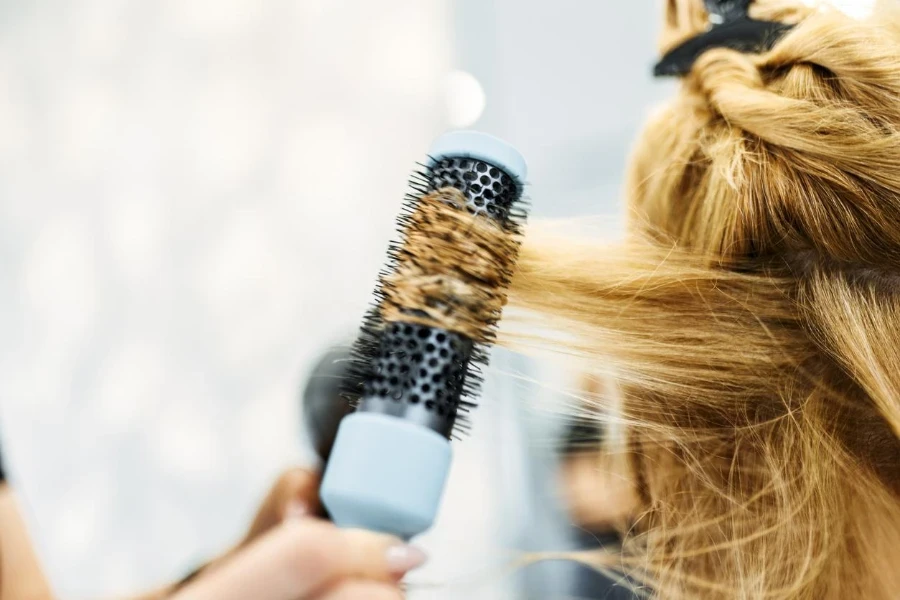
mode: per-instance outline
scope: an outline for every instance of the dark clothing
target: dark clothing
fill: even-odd
[[[574,579],[571,594],[576,598],[587,600],[635,600],[639,598],[628,587],[626,582],[615,582],[597,571],[586,566],[579,567]],[[605,535],[601,534],[596,536],[580,530],[578,534],[581,549],[593,549],[601,547],[606,544],[615,545],[619,543],[617,536],[613,534]]]

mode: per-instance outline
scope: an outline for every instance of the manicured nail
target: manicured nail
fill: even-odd
[[[309,515],[309,508],[307,504],[298,500],[293,500],[286,506],[283,517],[283,521],[303,519]]]
[[[427,555],[420,549],[416,547],[407,545],[398,545],[388,548],[386,554],[386,559],[389,570],[394,574],[399,575],[403,575],[408,572],[422,566],[427,560]]]

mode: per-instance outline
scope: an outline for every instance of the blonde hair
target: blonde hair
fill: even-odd
[[[556,349],[585,359],[589,372],[613,379],[622,398],[617,417],[625,424],[632,471],[643,506],[625,535],[617,565],[663,599],[730,598],[888,599],[900,597],[900,18],[884,6],[867,22],[783,0],[757,0],[752,16],[798,24],[771,51],[757,55],[719,49],[702,54],[674,99],[651,120],[633,154],[627,189],[631,223],[625,243],[607,244],[542,233],[538,227],[527,231],[510,300],[577,334]],[[668,0],[662,50],[700,32],[708,23],[700,0]]]

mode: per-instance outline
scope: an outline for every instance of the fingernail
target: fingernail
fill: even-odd
[[[301,519],[307,517],[309,514],[309,508],[307,504],[298,500],[293,500],[286,506],[283,517],[284,521]]]
[[[427,555],[420,549],[416,547],[407,545],[397,545],[389,548],[386,553],[386,559],[389,570],[393,573],[398,575],[402,575],[423,565],[427,560]]]

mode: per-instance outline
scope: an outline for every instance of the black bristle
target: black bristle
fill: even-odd
[[[397,220],[399,239],[388,246],[386,266],[379,274],[372,306],[363,319],[361,330],[352,350],[348,375],[342,390],[345,397],[357,408],[364,394],[378,390],[377,382],[380,375],[376,367],[383,353],[382,344],[387,325],[382,316],[382,307],[385,297],[384,290],[391,286],[386,280],[396,271],[401,249],[405,241],[406,229],[424,196],[443,187],[455,187],[466,195],[468,212],[493,219],[511,234],[519,235],[526,220],[527,202],[522,198],[523,186],[498,169],[479,161],[466,158],[467,170],[460,166],[463,161],[459,159],[442,159],[431,166],[421,165],[422,169],[413,173],[409,182],[410,191],[406,196]],[[466,367],[459,382],[459,392],[452,406],[437,402],[424,408],[429,410],[448,411],[452,430],[446,433],[452,439],[462,439],[471,429],[471,423],[466,413],[475,408],[483,380],[482,370],[488,363],[490,346],[496,337],[496,327],[501,315],[497,314],[484,328],[485,343],[470,346],[467,364],[458,367]],[[486,165],[491,173],[498,172],[493,183],[502,191],[494,193],[492,187],[486,190],[477,178],[472,177],[478,164]],[[506,289],[512,279],[512,272],[503,272],[500,284]]]

